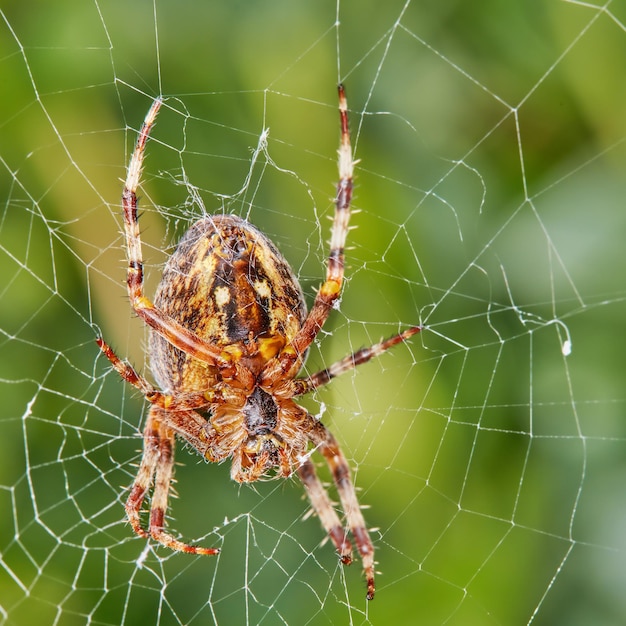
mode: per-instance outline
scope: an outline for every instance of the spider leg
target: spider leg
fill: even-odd
[[[121,360],[107,343],[101,338],[97,338],[96,343],[121,377],[141,391],[149,402],[168,411],[192,412],[196,409],[205,408],[211,403],[222,399],[221,393],[215,389],[200,393],[188,393],[181,397],[165,394],[157,390],[129,364]],[[198,416],[199,422],[203,424],[207,421]]]
[[[374,549],[358,501],[351,477],[348,463],[335,438],[322,423],[311,418],[313,422],[309,436],[311,440],[318,448],[325,458],[330,469],[337,489],[350,531],[354,539],[357,550],[361,557],[367,585],[367,599],[372,600],[375,594],[374,569]]]
[[[328,383],[332,379],[378,356],[390,348],[399,343],[406,340],[421,330],[420,326],[414,326],[400,333],[369,347],[363,348],[334,363],[327,368],[319,371],[309,377],[290,380],[286,386],[292,396],[296,396],[305,394]]]
[[[164,519],[167,508],[169,491],[173,475],[175,438],[174,431],[163,424],[159,424],[160,439],[159,444],[159,456],[156,468],[154,490],[151,504],[149,532],[152,538],[172,550],[195,554],[208,555],[217,555],[221,551],[216,548],[206,548],[191,546],[176,539],[164,530]]]
[[[137,191],[139,185],[146,144],[162,103],[158,97],[153,103],[145,118],[129,164],[122,197],[122,201],[128,260],[127,285],[132,308],[149,326],[175,347],[196,358],[212,365],[227,366],[228,360],[222,354],[220,349],[205,342],[197,335],[163,313],[143,293],[143,266],[142,249],[137,210],[138,206]]]
[[[275,380],[293,370],[299,371],[305,353],[323,326],[334,304],[340,295],[344,274],[344,251],[350,216],[350,209],[353,187],[353,161],[348,121],[347,102],[343,85],[338,85],[341,137],[338,156],[339,181],[335,198],[335,214],[332,228],[326,278],[319,289],[313,305],[301,328],[290,343],[281,352],[276,361],[264,373],[264,379]]]
[[[131,365],[121,360],[103,338],[97,337],[96,343],[118,373],[121,377],[141,391],[143,395],[149,398],[154,394],[160,394],[147,380],[137,373]]]
[[[164,521],[168,503],[168,495],[173,476],[174,458],[175,431],[167,426],[161,419],[162,409],[154,405],[150,411],[144,434],[144,452],[138,474],[125,505],[127,516],[135,533],[142,537],[150,537],[172,550],[195,554],[212,555],[219,553],[219,549],[191,546],[176,539],[164,530]],[[154,475],[154,489],[150,509],[149,531],[144,530],[140,521],[140,510]]]
[[[141,527],[140,514],[140,510],[146,494],[151,484],[159,458],[159,436],[158,427],[154,424],[153,409],[151,409],[144,432],[144,450],[139,470],[133,483],[128,497],[125,506],[127,517],[135,533],[142,537],[147,537],[150,535]]]
[[[146,398],[153,406],[162,409],[161,419],[183,439],[205,458],[212,460],[210,449],[210,435],[211,429],[208,421],[195,410],[206,409],[215,402],[233,401],[233,394],[225,399],[219,391],[213,389],[203,393],[193,393],[175,397],[158,391],[144,378],[137,373],[129,364],[119,359],[112,349],[102,338],[98,338],[96,342],[122,378],[140,390]],[[149,478],[155,472],[151,471]]]
[[[323,527],[329,536],[336,548],[344,565],[352,563],[352,546],[330,500],[328,495],[317,475],[313,463],[307,458],[298,468],[297,472],[305,488],[312,506],[318,516]]]

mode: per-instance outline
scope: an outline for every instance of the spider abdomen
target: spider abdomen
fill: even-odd
[[[209,343],[228,349],[238,345],[243,363],[255,374],[294,337],[306,317],[306,307],[301,288],[288,263],[268,238],[249,223],[234,215],[218,215],[199,219],[184,235],[166,265],[153,302],[167,315]],[[150,331],[151,368],[159,384],[166,389],[182,389],[186,391],[202,391],[216,382],[214,368],[197,360],[173,346],[156,332]]]

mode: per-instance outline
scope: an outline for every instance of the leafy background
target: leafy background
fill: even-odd
[[[133,2],[6,2],[0,19],[0,198],[0,382],[2,389],[0,460],[0,619],[7,624],[235,623],[620,624],[625,612],[623,588],[626,450],[624,418],[624,217],[626,4],[615,1],[600,5],[549,0],[428,3],[424,2]],[[130,312],[125,294],[119,198],[124,169],[141,121],[155,94],[167,96],[146,160],[141,217],[150,294],[165,254],[201,209],[245,214],[276,241],[299,275],[310,302],[323,271],[338,137],[335,84],[347,83],[356,156],[360,159],[349,277],[340,309],[306,365],[311,371],[420,319],[426,327],[419,337],[306,401],[328,423],[349,456],[377,547],[379,595],[367,606],[358,564],[342,570],[314,519],[301,520],[308,507],[295,480],[239,488],[228,479],[228,466],[207,467],[182,450],[171,526],[184,537],[224,548],[218,559],[194,559],[147,548],[124,524],[122,503],[139,457],[142,401],[110,372],[93,343],[99,331],[138,368],[147,371],[144,329]],[[263,129],[270,127],[268,150],[253,156]]]

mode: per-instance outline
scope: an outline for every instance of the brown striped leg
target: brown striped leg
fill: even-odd
[[[276,380],[294,369],[297,373],[300,368],[304,354],[321,329],[340,294],[344,275],[344,252],[350,216],[350,209],[353,187],[353,161],[348,121],[347,102],[343,85],[338,86],[341,135],[338,164],[339,178],[335,200],[335,214],[331,234],[330,250],[327,265],[327,275],[318,292],[313,305],[301,328],[291,342],[284,349],[263,375],[264,380]]]
[[[138,205],[137,194],[145,152],[146,144],[162,103],[161,99],[156,99],[146,115],[129,164],[122,197],[122,201],[128,260],[127,284],[131,305],[137,314],[153,329],[175,347],[196,358],[210,364],[226,366],[227,362],[220,356],[221,350],[205,342],[198,336],[161,312],[143,293],[143,268],[142,249],[137,210]]]
[[[149,537],[148,533],[141,527],[140,514],[141,508],[147,492],[150,487],[156,468],[159,458],[159,437],[158,426],[155,422],[154,417],[154,412],[157,409],[151,408],[144,432],[144,448],[141,463],[136,477],[125,505],[127,517],[135,533],[142,537]]]
[[[298,474],[305,488],[312,506],[318,516],[323,527],[338,551],[343,564],[348,566],[352,561],[352,546],[332,504],[315,470],[313,463],[307,458],[298,469]]]
[[[216,390],[208,390],[202,393],[190,393],[175,397],[156,390],[146,379],[136,372],[132,366],[118,357],[110,346],[101,338],[97,338],[96,343],[121,377],[139,390],[149,402],[162,408],[169,412],[181,411],[186,412],[208,407],[211,403],[223,400],[220,392]],[[207,421],[198,416],[199,423],[204,423]]]
[[[374,547],[370,539],[351,478],[349,466],[346,459],[334,437],[321,422],[316,421],[310,433],[310,439],[315,444],[326,459],[338,492],[346,518],[346,522],[354,539],[354,543],[361,558],[367,586],[367,599],[372,600],[375,594],[374,569]]]
[[[95,340],[102,351],[122,378],[140,390],[153,407],[161,409],[160,413],[155,413],[161,421],[172,429],[203,456],[212,461],[222,459],[212,459],[210,451],[210,429],[207,420],[198,413],[195,409],[207,409],[211,403],[224,401],[221,394],[215,390],[211,390],[204,393],[186,394],[181,398],[161,393],[157,390],[144,378],[135,371],[130,365],[119,358],[102,338]]]
[[[340,85],[338,89],[341,132],[338,166],[339,172],[339,180],[335,202],[335,214],[332,229],[326,279],[320,288],[312,308],[303,326],[292,342],[292,348],[299,354],[303,354],[306,349],[313,341],[326,320],[334,303],[340,295],[344,274],[344,252],[350,216],[350,209],[353,187],[353,166],[352,153],[348,121],[347,104],[344,87]]]
[[[221,550],[214,548],[206,548],[191,546],[176,539],[164,530],[164,520],[168,504],[168,496],[173,475],[175,438],[174,431],[161,423],[159,427],[159,458],[156,469],[154,489],[151,503],[149,532],[152,538],[167,547],[173,550],[187,553],[205,555],[216,555]]]
[[[173,550],[194,554],[213,555],[219,553],[219,549],[190,546],[176,539],[164,530],[164,521],[168,503],[168,496],[173,476],[175,433],[158,418],[163,410],[153,405],[150,411],[144,434],[144,452],[138,473],[125,506],[128,519],[135,533],[142,537],[150,536],[156,541]],[[144,499],[152,481],[154,475],[154,486],[150,510],[149,530],[145,531],[141,526],[140,513]]]
[[[334,378],[378,356],[390,348],[399,343],[406,340],[420,331],[421,327],[415,326],[376,344],[369,347],[363,348],[344,358],[334,363],[326,369],[319,371],[312,375],[306,378],[296,379],[289,381],[289,387],[293,396],[305,394],[317,388],[326,384]]]
[[[131,365],[121,360],[109,345],[102,337],[97,337],[96,343],[118,373],[122,378],[137,388],[142,394],[148,398],[159,393],[147,380],[137,373]]]

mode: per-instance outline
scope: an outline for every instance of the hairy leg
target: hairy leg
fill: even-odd
[[[318,477],[312,462],[308,458],[297,470],[299,477],[304,485],[311,504],[318,516],[322,525],[336,548],[344,565],[352,563],[352,546],[324,487]]]
[[[330,366],[306,378],[294,379],[289,381],[285,386],[286,393],[281,388],[278,393],[283,397],[291,397],[305,394],[327,383],[334,378],[378,356],[395,345],[409,338],[420,331],[421,327],[415,326],[369,347],[363,348],[334,363]]]
[[[351,477],[347,461],[334,437],[322,423],[311,418],[314,422],[310,437],[312,441],[318,448],[325,458],[329,467],[339,495],[346,518],[347,524],[354,539],[355,545],[361,557],[367,585],[367,599],[372,600],[375,594],[374,569],[374,548],[368,533]]]
[[[174,550],[193,554],[212,555],[219,553],[219,549],[190,546],[176,539],[164,530],[164,520],[167,509],[169,491],[173,477],[175,432],[158,418],[162,410],[158,407],[152,405],[144,432],[144,452],[137,476],[133,484],[125,506],[128,519],[135,533],[142,537],[149,537]],[[148,532],[141,527],[140,512],[144,500],[152,482],[154,476],[154,486],[150,509],[150,518]]]

